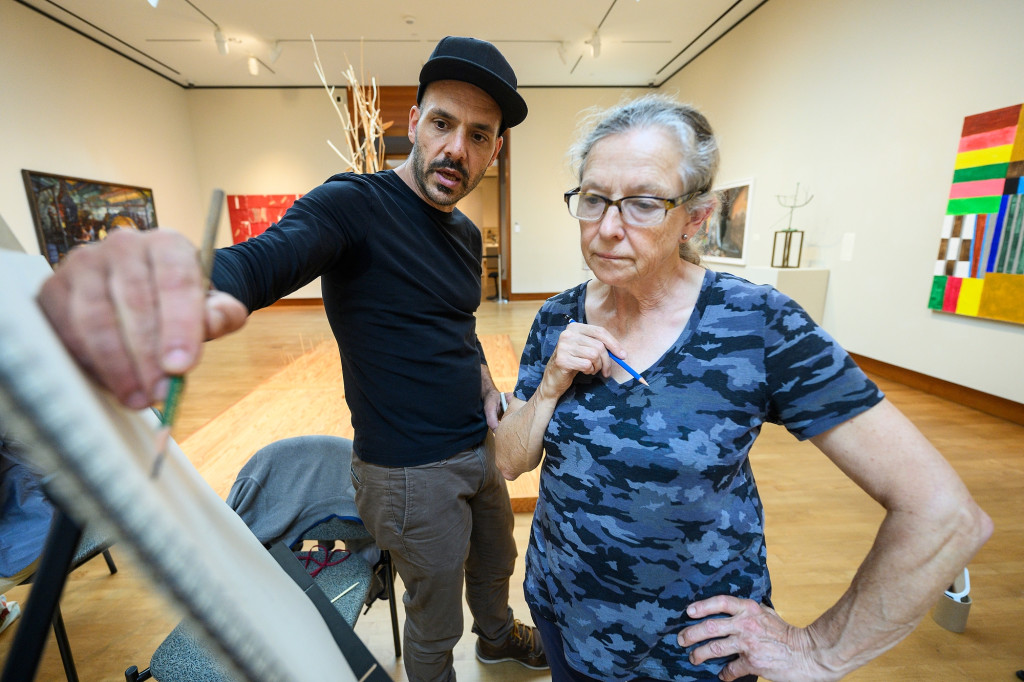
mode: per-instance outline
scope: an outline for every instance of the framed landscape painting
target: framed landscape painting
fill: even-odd
[[[747,220],[752,188],[752,180],[745,180],[718,188],[721,204],[721,210],[704,224],[704,228],[695,235],[694,242],[703,259],[713,262],[744,264]]]
[[[150,230],[157,226],[152,189],[25,170],[22,174],[41,251],[51,266],[55,266],[77,245],[102,240],[112,231],[118,229]]]

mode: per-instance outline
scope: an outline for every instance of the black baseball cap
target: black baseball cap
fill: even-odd
[[[448,36],[440,41],[420,71],[417,105],[421,102],[426,87],[429,83],[440,80],[455,80],[467,82],[483,90],[495,100],[502,112],[501,132],[520,123],[526,118],[528,109],[525,101],[517,91],[517,79],[512,67],[493,44],[476,38]]]

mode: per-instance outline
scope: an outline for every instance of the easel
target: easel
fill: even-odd
[[[49,629],[52,623],[68,682],[79,682],[59,606],[59,600],[72,565],[74,555],[82,536],[82,529],[62,511],[57,510],[40,561],[39,568],[32,580],[33,585],[3,671],[2,682],[14,682],[34,679],[36,674],[49,633]]]
[[[150,411],[130,411],[118,406],[109,395],[95,388],[70,356],[33,300],[39,285],[51,271],[42,257],[0,251],[0,284],[9,295],[0,309],[0,410],[12,435],[26,443],[30,460],[45,477],[47,491],[79,524],[50,531],[37,574],[38,584],[16,635],[15,648],[5,665],[3,682],[29,680],[37,672],[47,624],[52,619],[86,519],[112,529],[156,585],[160,585],[193,623],[210,651],[244,679],[307,680],[310,656],[331,669],[332,679],[358,681],[384,671],[354,670],[314,600],[282,568],[195,469],[172,439],[158,480],[151,477],[156,419]],[[228,567],[222,559],[224,552],[237,559]]]

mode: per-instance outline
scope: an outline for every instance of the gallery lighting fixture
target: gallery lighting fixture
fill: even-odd
[[[259,62],[255,56],[249,56],[247,62],[248,60],[248,69],[249,73],[253,76],[259,76]]]
[[[599,33],[596,29],[591,39],[584,42],[590,47],[591,56],[595,58],[599,57],[601,48],[601,41]]]
[[[558,56],[563,64],[567,64],[568,56],[567,58],[566,42],[560,42],[557,46],[557,52]]]
[[[215,28],[214,37],[218,52],[222,55],[227,55],[229,52],[229,46],[226,38],[219,26]]]
[[[276,63],[280,56],[283,50],[283,46],[280,41],[275,41],[269,53],[269,61],[272,63]]]

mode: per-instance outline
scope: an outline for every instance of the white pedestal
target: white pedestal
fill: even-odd
[[[789,296],[802,306],[817,323],[821,324],[823,319],[829,275],[829,270],[824,268],[776,268],[761,266],[726,266],[708,263],[712,269],[731,273],[757,284],[768,284]]]

